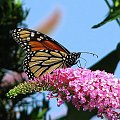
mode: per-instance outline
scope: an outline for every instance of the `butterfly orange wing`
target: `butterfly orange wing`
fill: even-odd
[[[27,53],[32,51],[43,50],[56,50],[64,52],[68,54],[70,53],[66,48],[56,41],[46,35],[36,31],[25,28],[18,28],[14,30],[13,29],[12,35],[13,37],[21,46]]]
[[[12,31],[12,33],[13,38],[14,38],[21,47],[25,50],[26,54],[26,56],[24,62],[24,69],[26,73],[27,73],[29,78],[32,79],[35,77],[40,77],[38,76],[44,75],[49,72],[51,73],[53,70],[54,69],[61,68],[65,68],[66,66],[64,62],[65,58],[70,52],[63,46],[56,41],[46,35],[36,31],[24,28],[18,28]]]
[[[68,55],[64,52],[60,51],[55,50],[57,51],[51,50],[39,50],[37,51],[33,51],[29,53],[26,57],[24,61],[24,69],[30,79],[33,79],[35,77],[39,77],[48,73],[48,72],[50,73],[55,69],[60,68],[64,68],[65,62],[64,63],[65,57]]]

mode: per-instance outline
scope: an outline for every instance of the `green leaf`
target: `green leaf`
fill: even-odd
[[[113,7],[111,7],[107,16],[104,20],[96,25],[95,25],[91,28],[97,28],[107,23],[108,22],[109,22],[116,19],[120,18],[120,0],[115,0],[114,3]],[[119,24],[120,26],[120,21],[118,20],[117,20]]]
[[[38,119],[39,119],[43,118],[46,114],[48,110],[49,109],[44,108],[46,109],[43,109],[42,111],[38,113],[37,118]]]

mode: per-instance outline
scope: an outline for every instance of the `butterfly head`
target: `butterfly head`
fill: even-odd
[[[79,58],[80,58],[81,53],[79,52],[73,52],[69,55],[71,55],[71,58],[77,60]]]
[[[66,58],[65,65],[66,63],[67,67],[70,67],[76,64],[77,64],[78,60],[80,57],[81,53],[79,52],[75,53],[77,52],[73,52],[71,53],[66,56]]]

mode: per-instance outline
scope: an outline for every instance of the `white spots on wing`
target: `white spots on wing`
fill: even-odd
[[[27,37],[27,40],[30,41],[30,37]]]
[[[19,35],[15,36],[18,38],[19,38]]]
[[[42,35],[41,37],[40,35],[40,39],[43,39]]]
[[[30,57],[30,54],[26,55],[29,57]]]
[[[34,51],[30,52],[30,55],[33,56],[36,52],[37,51]]]
[[[28,76],[30,78],[28,79],[32,79],[34,76],[30,69],[29,64],[28,66],[29,61],[31,58],[32,51],[31,54],[27,54],[27,56],[25,60],[24,61],[24,70]]]
[[[39,38],[36,39],[39,41],[41,41],[41,39]]]
[[[56,52],[60,52],[58,50],[54,50]]]
[[[14,36],[15,39],[18,39],[16,38],[18,37]]]
[[[64,62],[66,59],[64,56],[63,58]]]
[[[25,45],[27,45],[27,43],[22,43]]]
[[[37,30],[37,34],[41,34],[38,32]]]
[[[27,61],[25,59],[24,63],[27,64]]]
[[[27,49],[28,52],[30,52],[30,49]]]
[[[45,38],[41,36],[40,37],[36,39],[39,41],[40,41]]]
[[[15,33],[19,34],[19,32],[17,32]]]
[[[16,35],[16,32],[13,32],[12,35]]]
[[[31,32],[31,37],[34,37],[35,33],[33,32]]]
[[[27,46],[29,50],[30,48],[29,44],[28,46]]]
[[[45,52],[48,52],[48,50],[45,50]]]
[[[16,32],[16,29],[14,29],[14,32]]]
[[[19,32],[15,29],[12,34],[12,35],[15,40],[20,40],[18,41],[22,40],[20,38]]]
[[[68,59],[69,57],[67,54],[66,58]]]
[[[18,29],[18,31],[21,31],[21,29]]]

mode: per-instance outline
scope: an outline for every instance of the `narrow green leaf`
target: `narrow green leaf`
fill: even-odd
[[[110,7],[107,1],[107,4],[110,9],[108,14],[106,18],[101,22],[93,26],[92,28],[96,28],[100,27],[108,22],[113,21],[111,20],[116,20],[117,18],[117,22],[119,25],[120,27],[120,22],[118,18],[120,18],[120,0],[116,0],[114,3],[113,7]]]

